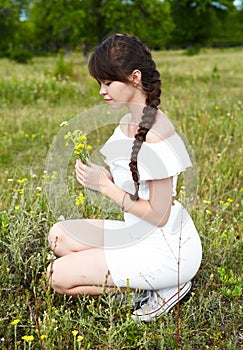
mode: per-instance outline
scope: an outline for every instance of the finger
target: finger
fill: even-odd
[[[75,164],[75,168],[77,166],[79,168],[83,170],[85,170],[86,165],[80,160],[82,159],[77,159]]]
[[[93,163],[89,160],[91,159],[86,158],[86,165],[90,167],[92,167]]]
[[[82,176],[82,175],[84,171],[82,168],[81,169],[77,163],[76,162],[75,167],[76,174],[78,174]]]
[[[84,178],[83,173],[78,171],[76,171],[76,178],[83,180]]]
[[[76,178],[77,182],[83,186],[83,183],[82,178],[81,178],[78,176],[76,176]]]
[[[83,187],[84,185],[84,181],[83,177],[78,174],[76,174],[76,178],[80,185],[81,184]]]

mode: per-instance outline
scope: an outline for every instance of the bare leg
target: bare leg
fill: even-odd
[[[94,247],[103,247],[104,241],[103,225],[103,220],[74,220],[72,221],[61,222],[54,224],[50,231],[48,238],[49,243],[51,248],[57,256],[63,256],[71,253],[93,248]],[[78,227],[79,235],[75,235],[76,240],[71,236],[73,228],[73,226]],[[84,243],[89,241],[90,245]]]
[[[61,294],[74,295],[86,294],[93,295],[98,295],[105,291],[107,287],[114,287],[113,280],[109,274],[103,249],[99,248],[92,248],[68,254],[54,261],[49,267],[50,283],[54,290]]]
[[[49,282],[54,290],[61,294],[72,295],[79,295],[83,294],[94,295],[99,295],[108,290],[114,288],[114,283],[108,271],[103,248],[104,240],[103,220],[75,220],[57,223],[51,228],[48,239],[51,249],[60,257],[50,264],[48,271]],[[93,242],[93,245],[88,245],[82,242]],[[76,234],[74,239],[71,235],[75,230]]]

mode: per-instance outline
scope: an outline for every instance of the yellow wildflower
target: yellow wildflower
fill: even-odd
[[[26,335],[22,337],[23,340],[29,343],[30,342],[34,340],[34,336],[33,335],[27,336],[29,335]]]
[[[78,330],[73,330],[72,332],[73,336],[76,336],[78,334]]]
[[[28,179],[27,178],[23,178],[21,179],[17,179],[17,183],[22,184],[28,181]]]
[[[43,334],[43,336],[42,334],[40,338],[42,339],[40,340],[44,340],[47,339],[47,335]]]
[[[71,137],[72,133],[69,131],[64,137],[65,140],[67,140]]]
[[[77,342],[81,342],[83,340],[83,336],[79,335],[78,334],[77,341]]]
[[[12,325],[16,325],[21,321],[19,319],[17,319],[13,320],[10,324]]]
[[[85,197],[84,196],[82,192],[80,192],[80,193],[76,199],[75,203],[77,207],[83,204],[84,204]]]
[[[77,129],[73,131],[72,135],[75,136],[76,136],[80,134],[80,130]]]
[[[80,130],[77,129],[72,132],[70,131],[66,132],[68,133],[64,136],[64,140],[66,140],[66,141],[65,145],[68,146],[73,145],[74,147],[73,153],[79,157],[82,161],[84,163],[86,163],[87,158],[89,158],[89,152],[92,148],[92,146],[87,144],[87,136]]]
[[[87,136],[84,134],[80,135],[82,136],[77,136],[76,138],[76,142],[83,143],[85,143],[87,140]]]
[[[17,212],[20,208],[20,206],[15,206],[14,208]]]
[[[78,144],[76,145],[75,145],[74,149],[74,153],[78,155],[81,154],[85,147],[85,145],[83,144]]]

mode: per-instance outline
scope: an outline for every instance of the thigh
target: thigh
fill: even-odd
[[[109,273],[103,249],[99,248],[90,248],[90,249],[72,253],[59,258],[54,261],[49,271],[50,275],[50,281],[53,288],[60,293],[68,294],[72,294],[72,290],[75,290],[75,294],[79,294],[77,289],[80,288],[80,295],[83,286],[106,286],[111,287],[115,285]]]
[[[54,224],[49,233],[48,238],[51,249],[59,256],[63,256],[71,253],[80,251],[88,249],[95,247],[103,247],[104,243],[104,224],[103,220],[83,219],[79,219],[75,220],[67,220],[58,222]]]

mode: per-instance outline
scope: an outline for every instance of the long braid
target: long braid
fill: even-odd
[[[143,87],[147,94],[146,105],[143,110],[142,120],[139,124],[139,128],[134,141],[132,149],[131,158],[129,165],[132,176],[134,182],[135,190],[135,194],[130,194],[130,198],[135,201],[139,198],[138,193],[140,184],[139,179],[139,174],[138,170],[137,161],[138,153],[141,147],[143,142],[146,141],[146,135],[153,125],[155,121],[157,111],[157,107],[160,103],[161,83],[159,78],[160,76],[159,72],[155,69],[155,65],[151,58],[151,62],[153,66],[153,70],[151,72],[151,82],[143,82]]]
[[[146,95],[146,105],[143,110],[142,120],[139,125],[138,131],[135,137],[134,143],[132,148],[131,157],[129,165],[135,187],[135,194],[129,196],[134,200],[138,200],[139,182],[139,174],[137,164],[138,153],[143,143],[146,139],[146,135],[151,128],[155,121],[158,106],[160,103],[161,86],[160,75],[153,60],[149,49],[137,37],[126,34],[114,34],[96,48],[89,61],[89,69],[90,73],[98,82],[107,80],[110,81],[119,81],[127,83],[131,83],[128,78],[132,72],[136,69],[140,70],[142,74],[142,84],[143,90]]]

